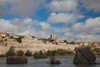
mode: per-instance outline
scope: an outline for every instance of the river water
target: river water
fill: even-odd
[[[71,56],[65,56],[67,57],[63,56],[65,57],[56,57],[56,59],[61,61],[63,63],[59,65],[53,65],[49,64],[49,59],[38,59],[28,58],[28,64],[13,64],[7,65],[6,63],[6,59],[5,58],[1,59],[0,60],[0,67],[100,67],[100,65],[96,64],[90,65],[92,64],[88,64],[82,65],[83,64],[77,65],[73,64],[73,58],[75,57]],[[100,59],[99,55],[96,59],[96,62],[99,63],[100,63]]]

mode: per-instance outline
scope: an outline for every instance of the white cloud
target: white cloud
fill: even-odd
[[[0,19],[0,31],[3,31],[4,32],[12,30],[13,32],[17,27],[16,26],[10,23],[10,21],[2,19]]]
[[[77,9],[78,4],[77,0],[52,0],[52,1],[48,6],[47,4],[47,8],[53,11],[72,11]]]
[[[78,32],[93,33],[95,34],[96,33],[100,33],[100,17],[95,17],[97,18],[90,18],[85,21],[85,23],[76,23],[73,27],[73,31]]]
[[[73,12],[72,14],[68,13],[61,13],[55,14],[57,13],[51,13],[51,14],[48,18],[47,22],[54,23],[64,23],[68,24],[73,23],[77,21],[77,19],[83,18],[85,16],[74,14]]]
[[[82,41],[95,42],[100,42],[100,35],[92,34],[81,34],[83,33],[79,34],[73,37],[74,39],[74,40],[78,41]]]
[[[66,32],[65,35],[67,37],[72,37],[73,36],[73,32]]]
[[[81,0],[83,4],[83,8],[84,7],[88,10],[92,10],[96,12],[100,12],[100,0]]]
[[[54,30],[55,33],[61,33],[69,31],[69,28],[63,27],[53,27],[50,29]]]
[[[46,29],[50,29],[51,28],[50,24],[49,24],[45,22],[40,22],[40,24],[43,30],[44,29],[45,30]]]
[[[2,11],[2,12],[0,12],[0,16],[3,16],[4,14],[12,14],[16,16],[17,15],[17,16],[21,16],[21,17],[33,16],[35,14],[36,11],[42,8],[40,8],[40,5],[42,5],[45,2],[45,0],[0,0],[0,11]],[[4,12],[3,11],[4,11]],[[3,12],[3,13],[2,13]]]
[[[32,18],[20,19],[16,18],[11,20],[0,19],[0,32],[11,32],[22,35],[34,35],[36,37],[44,38],[48,38],[50,34],[50,32],[46,30],[48,28],[49,24],[46,24],[46,23],[35,20],[30,19]],[[42,29],[37,29],[32,25],[40,25],[41,23]]]
[[[65,36],[64,34],[64,39],[75,41],[79,41],[90,42],[100,42],[100,35],[92,34],[81,33],[71,32],[66,32]]]

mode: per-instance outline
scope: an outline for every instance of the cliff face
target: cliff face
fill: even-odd
[[[73,63],[76,64],[94,64],[96,59],[96,57],[94,53],[90,48],[86,47],[84,48],[80,48],[76,51],[76,55],[75,55]]]

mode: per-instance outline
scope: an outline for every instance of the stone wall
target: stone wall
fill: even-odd
[[[74,50],[75,46],[73,44],[59,43],[58,45],[56,44],[48,43],[50,42],[45,43],[41,41],[37,41],[26,39],[22,40],[24,42],[20,43],[16,42],[18,41],[11,40],[13,41],[9,40],[7,42],[7,46],[0,45],[0,54],[5,54],[11,46],[14,46],[16,51],[21,50],[25,51],[29,50],[32,51],[33,54],[35,51],[40,51],[41,50],[45,51],[50,50],[63,49],[70,50]]]

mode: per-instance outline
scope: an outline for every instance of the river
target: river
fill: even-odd
[[[1,58],[0,61],[0,67],[100,67],[100,65],[96,64],[90,65],[92,64],[88,64],[82,65],[83,64],[77,65],[73,64],[73,58],[75,57],[71,56],[65,56],[67,57],[63,56],[65,57],[57,57],[55,58],[59,60],[63,63],[59,65],[53,65],[49,64],[49,59],[34,59],[31,57],[32,58],[28,58],[28,64],[13,64],[7,65],[6,63],[6,59],[5,58]],[[98,56],[97,55],[96,62],[99,63],[100,61],[100,57]]]

